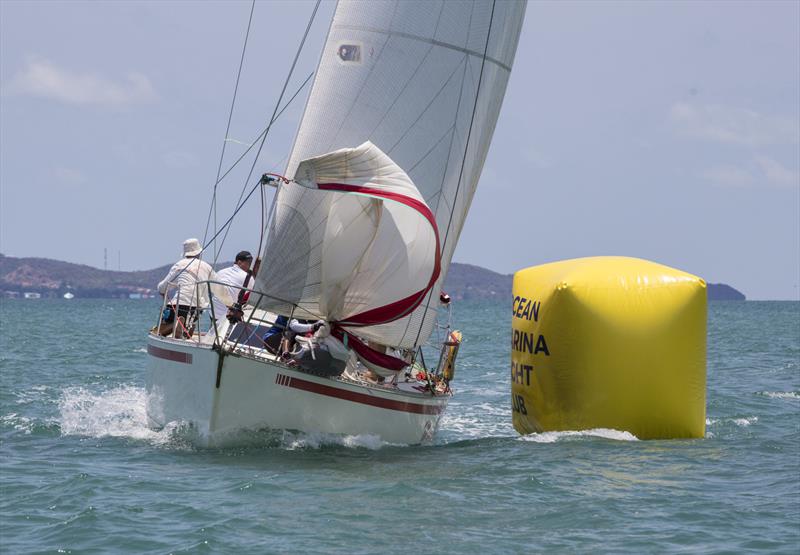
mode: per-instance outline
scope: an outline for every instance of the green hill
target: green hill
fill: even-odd
[[[16,258],[0,254],[0,295],[7,297],[16,297],[28,292],[38,293],[45,297],[60,297],[69,290],[78,297],[111,298],[118,297],[127,298],[131,295],[150,296],[157,295],[156,285],[168,272],[170,264],[149,270],[129,272],[102,270],[89,266],[43,258]],[[500,274],[478,266],[468,264],[452,263],[443,289],[455,300],[470,299],[496,299],[500,302],[506,302],[510,299],[513,275]],[[725,284],[708,284],[708,300],[745,300],[745,295]],[[224,268],[232,263],[217,264]]]

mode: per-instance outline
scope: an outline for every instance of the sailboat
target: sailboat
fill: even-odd
[[[263,184],[276,186],[261,267],[247,291],[249,298],[236,319],[215,314],[207,331],[179,319],[173,331],[164,333],[158,322],[148,337],[148,419],[155,428],[174,421],[192,422],[203,444],[216,445],[245,428],[376,436],[389,443],[420,444],[433,439],[451,396],[455,361],[461,339],[450,323],[448,297],[440,291],[486,158],[514,59],[526,6],[524,1],[474,0],[470,2],[383,0],[364,2],[339,0],[284,175],[289,178],[263,179]],[[297,337],[293,351],[271,348],[264,339],[267,330],[293,320],[317,323],[313,337]],[[200,283],[211,296],[217,283]]]

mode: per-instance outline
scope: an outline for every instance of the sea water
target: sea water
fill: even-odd
[[[145,413],[145,335],[160,310],[153,300],[2,300],[0,344],[0,436],[1,440],[0,549],[3,553],[406,553],[665,552],[739,553],[754,551],[797,554],[800,550],[800,302],[722,302],[709,305],[707,433],[702,440],[641,441],[626,431],[604,429],[519,436],[511,426],[509,370],[510,314],[508,303],[456,302],[455,319],[465,336],[457,364],[456,392],[433,445],[390,446],[373,437],[344,437],[274,431],[251,432],[237,448],[197,449],[186,426],[176,423],[159,432],[147,429]]]

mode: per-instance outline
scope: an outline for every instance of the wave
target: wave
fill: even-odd
[[[770,398],[785,399],[800,399],[800,394],[794,391],[784,392],[774,392],[762,391],[757,393],[758,395],[765,396]]]
[[[537,433],[521,436],[519,440],[541,443],[553,443],[564,439],[592,437],[612,440],[617,441],[638,441],[637,437],[629,432],[611,429],[599,428],[590,430],[576,431],[558,431]]]
[[[713,426],[718,424],[731,423],[741,427],[746,427],[751,425],[755,423],[759,420],[757,416],[749,416],[751,417],[737,418],[724,418],[716,419],[706,418],[706,426]]]
[[[49,420],[42,420],[25,416],[17,413],[10,413],[0,417],[0,425],[14,429],[15,431],[24,433],[25,435],[29,435],[35,432],[47,432],[57,427],[57,422]]]
[[[451,402],[441,421],[435,443],[448,443],[466,440],[517,436],[511,425],[511,409],[506,405],[493,405],[489,403],[482,403],[469,407],[469,414],[463,409],[467,408]]]
[[[399,444],[392,444],[381,440],[379,436],[369,434],[355,435],[343,435],[320,433],[288,432],[283,432],[281,447],[289,450],[312,449],[318,449],[326,447],[337,446],[352,448],[363,448],[371,450],[377,450],[387,446],[396,446]]]

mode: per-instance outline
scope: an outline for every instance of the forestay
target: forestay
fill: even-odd
[[[411,312],[390,322],[359,327],[358,334],[393,346],[415,346],[427,340],[435,321],[437,292],[445,276],[481,172],[505,92],[525,11],[525,2],[481,0],[460,2],[403,0],[359,2],[342,0],[337,7],[285,175],[302,180],[303,161],[371,141],[407,174],[434,215],[440,242],[440,272],[422,302]],[[255,286],[267,294],[286,300],[270,307],[285,312],[290,303],[332,313],[347,314],[323,277],[323,262],[314,243],[321,236],[317,227],[337,225],[323,220],[306,223],[300,214],[307,212],[306,203],[324,202],[325,194],[294,183],[280,188],[268,243],[264,252],[266,265]],[[364,311],[385,301],[394,285],[380,279],[363,290],[365,298],[348,297],[345,303],[361,303]],[[360,210],[374,217],[390,203],[370,198],[355,205],[349,201],[342,203],[343,213],[330,214],[341,223]],[[346,265],[356,263],[367,237],[348,229],[354,250],[341,256],[339,271],[346,273]],[[411,295],[420,290],[419,283],[431,277],[430,267],[409,265],[409,273],[416,267],[419,274],[400,295]],[[392,255],[405,258],[407,250],[400,248]],[[369,297],[374,292],[386,297],[379,300]]]

